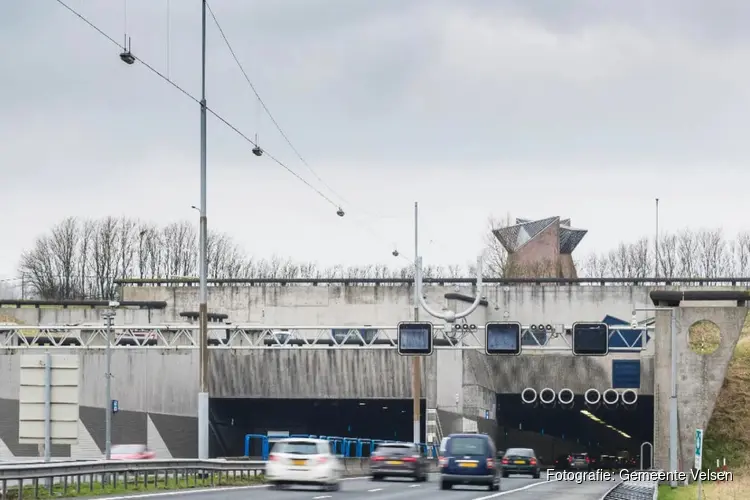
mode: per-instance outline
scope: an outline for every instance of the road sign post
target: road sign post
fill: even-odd
[[[45,461],[51,461],[51,446],[57,444],[78,444],[79,394],[79,368],[77,355],[52,355],[48,352],[44,354],[34,354],[22,355],[20,359],[19,424],[19,436],[18,440],[20,444],[37,444],[43,447]]]
[[[696,429],[695,434],[695,453],[694,466],[698,474],[698,481],[697,496],[698,500],[701,500],[702,496],[702,478],[701,474],[702,466],[703,440],[703,429]]]

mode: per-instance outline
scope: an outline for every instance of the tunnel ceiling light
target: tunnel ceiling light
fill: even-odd
[[[359,406],[365,406],[366,404],[365,402],[361,402],[360,401]]]
[[[605,422],[590,412],[586,410],[581,410],[580,413],[593,421],[603,425],[609,429],[619,434],[628,439],[631,439],[632,437],[626,433],[620,430]]]
[[[387,406],[383,406],[382,408],[383,410],[387,410],[389,408]]]

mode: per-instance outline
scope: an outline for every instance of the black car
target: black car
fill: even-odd
[[[370,465],[371,479],[377,481],[387,477],[410,477],[417,481],[428,481],[428,464],[415,443],[384,443],[377,446],[370,459]]]
[[[570,455],[564,454],[566,455],[560,455],[555,459],[554,464],[554,469],[559,470],[568,470],[570,466]]]
[[[529,448],[509,448],[506,452],[501,461],[501,469],[503,477],[507,477],[511,474],[519,474],[530,475],[534,478],[540,478],[540,465],[534,450]]]
[[[496,465],[496,448],[491,438],[483,434],[452,434],[447,439],[439,457],[440,487],[443,491],[450,489],[455,485],[479,485],[486,486],[489,491],[500,491],[500,475]]]

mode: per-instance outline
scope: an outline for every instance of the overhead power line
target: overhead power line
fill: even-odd
[[[265,155],[278,165],[291,174],[330,204],[336,208],[340,206],[328,196],[313,185],[306,179],[292,169],[279,159],[264,150]],[[54,0],[85,23],[113,44],[124,51],[128,49],[117,41],[82,14],[61,0]],[[134,55],[134,59],[139,62],[150,71],[187,97],[199,105],[201,101],[182,87],[144,60]],[[260,147],[254,141],[225,118],[209,107],[205,107],[207,111],[225,125],[247,142],[255,147]]]
[[[311,173],[318,181],[343,202],[349,204],[346,200],[321,178],[318,174],[301,154],[291,141],[259,94],[255,86],[252,82],[232,46],[222,26],[213,10],[208,2],[206,3],[209,13],[231,55],[245,79],[249,87],[281,136],[300,161]]]

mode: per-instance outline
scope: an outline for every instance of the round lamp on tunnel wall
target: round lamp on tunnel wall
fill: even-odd
[[[550,388],[543,388],[539,393],[539,400],[542,404],[546,405],[550,405],[555,403],[556,399],[556,394],[554,390]]]
[[[638,395],[636,391],[632,389],[626,389],[620,394],[620,399],[625,407],[635,407],[638,400]]]
[[[593,388],[587,390],[584,394],[584,399],[586,404],[590,406],[595,406],[599,404],[602,398],[601,393],[597,390]]]
[[[614,389],[607,389],[602,395],[602,400],[605,405],[612,406],[616,405],[618,403],[620,396],[618,392]]]
[[[548,332],[552,332],[554,329],[552,325],[551,324],[547,324],[549,325],[545,325],[547,326],[545,327]]]
[[[525,388],[521,393],[521,399],[524,404],[534,404],[537,400],[538,395],[536,390],[532,388]]]
[[[567,388],[564,388],[559,391],[557,395],[558,401],[562,406],[570,406],[573,404],[575,396],[572,390]]]

